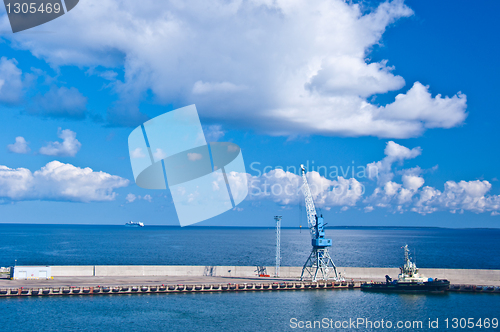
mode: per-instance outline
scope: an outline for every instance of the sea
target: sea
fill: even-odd
[[[409,294],[367,293],[357,290],[322,290],[298,291],[259,292],[85,296],[30,298],[0,298],[0,320],[5,330],[26,331],[36,330],[49,331],[333,331],[453,331],[462,330],[473,331],[500,330],[500,294],[445,293],[441,294]],[[132,229],[121,225],[50,225],[0,224],[0,266],[25,265],[224,265],[271,266],[275,265],[276,235],[274,228],[192,227],[148,226]],[[334,239],[331,255],[338,267],[398,267],[403,263],[403,245],[408,244],[414,261],[422,268],[500,269],[500,229],[486,229],[403,228],[395,227],[339,227],[327,229],[327,237]],[[285,228],[281,230],[281,266],[302,266],[308,256],[310,249],[310,237],[307,229]]]

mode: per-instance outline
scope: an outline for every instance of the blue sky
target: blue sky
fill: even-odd
[[[195,102],[208,140],[229,141],[241,146],[249,181],[262,190],[264,184],[280,186],[294,184],[298,176],[275,169],[307,163],[341,171],[340,178],[321,173],[309,175],[311,183],[327,185],[314,196],[329,225],[373,225],[465,227],[499,227],[500,197],[497,150],[499,114],[494,92],[498,91],[498,9],[498,1],[471,2],[431,1],[354,2],[332,1],[301,2],[233,1],[193,2],[189,7],[167,2],[145,1],[140,11],[134,1],[82,1],[71,12],[47,24],[12,35],[4,10],[0,10],[0,122],[3,130],[0,139],[0,198],[1,222],[122,224],[131,219],[149,224],[178,225],[178,219],[169,191],[144,190],[135,185],[128,154],[127,137],[144,120]],[[236,208],[197,225],[273,226],[273,215],[283,214],[283,226],[305,225],[305,212],[300,216],[300,196],[271,195],[250,196]],[[352,176],[352,166],[366,168],[369,164],[378,168],[378,177]],[[110,17],[94,11],[96,3],[103,8],[118,8]],[[341,188],[341,194],[333,194],[333,188]]]

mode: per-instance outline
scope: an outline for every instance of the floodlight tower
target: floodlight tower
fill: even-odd
[[[281,226],[281,222],[282,216],[275,216],[274,218],[276,222],[276,259],[275,276],[279,278],[280,272],[280,262],[281,258],[280,247],[280,242]]]
[[[308,224],[310,230],[312,241],[312,250],[306,262],[303,267],[301,275],[301,280],[308,278],[315,282],[317,281],[318,277],[324,280],[328,280],[331,273],[334,272],[334,279],[338,279],[336,267],[329,254],[328,247],[332,247],[332,240],[325,237],[324,222],[322,216],[318,217],[310,189],[307,180],[304,165],[301,165],[301,171],[303,182],[302,188],[305,198],[305,202]]]

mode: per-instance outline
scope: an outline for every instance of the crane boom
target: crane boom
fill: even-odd
[[[305,165],[301,165],[301,170],[303,182],[303,186],[302,187],[305,198],[305,204],[307,216],[308,224],[311,234],[313,240],[316,236],[316,232],[317,214],[316,210],[310,189],[308,183],[304,166]]]

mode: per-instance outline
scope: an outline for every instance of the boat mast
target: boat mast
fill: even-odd
[[[404,255],[405,263],[403,267],[401,269],[402,274],[411,277],[416,276],[418,272],[418,268],[417,268],[415,263],[411,262],[410,254],[407,243],[403,248],[404,250]]]

